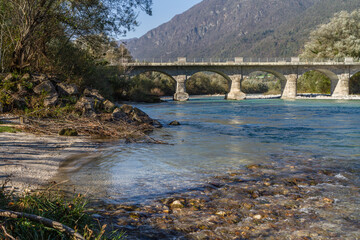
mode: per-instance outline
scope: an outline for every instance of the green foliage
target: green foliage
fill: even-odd
[[[186,82],[186,88],[187,92],[191,95],[213,94],[224,94],[228,92],[229,86],[227,80],[221,76],[217,74],[207,73],[198,73],[194,75]]]
[[[165,75],[157,72],[151,73],[144,73],[130,79],[120,77],[113,80],[111,82],[113,90],[113,98],[116,100],[126,100],[142,102],[160,102],[160,96],[169,95],[173,95],[175,92],[175,82]]]
[[[354,75],[354,76],[350,78],[349,89],[350,87],[350,94],[360,94],[360,72],[358,72],[358,73]]]
[[[359,58],[360,56],[360,17],[360,10],[356,10],[351,13],[344,11],[335,14],[335,15],[328,24],[320,25],[316,30],[311,33],[310,41],[306,43],[304,52],[300,55],[302,58],[339,59],[346,57],[350,57]]]
[[[273,74],[268,73],[258,71],[260,72],[255,72],[251,74],[250,75],[249,77],[244,79],[241,84],[241,89],[244,93],[251,94],[280,94],[281,92],[281,84],[280,80],[276,78]]]
[[[304,74],[298,79],[297,84],[297,89],[298,93],[315,93],[330,94],[331,92],[331,83],[330,79],[323,74],[317,71],[309,71]]]
[[[65,198],[64,196],[58,193],[49,191],[40,192],[32,194],[27,194],[19,198],[15,198],[1,190],[0,193],[0,205],[1,209],[38,215],[61,223],[75,229],[87,239],[94,239],[98,240],[103,239],[123,239],[123,233],[112,233],[110,237],[104,235],[105,231],[104,226],[100,227],[95,224],[90,215],[86,213],[86,209],[87,201],[80,195],[70,199]],[[18,219],[8,219],[0,218],[0,224],[5,227],[7,233],[19,239],[70,239],[67,235],[58,231],[38,223],[33,222],[24,218]],[[0,231],[0,238],[6,238],[3,231]]]
[[[151,8],[152,0],[100,0],[90,1],[54,0],[33,1],[21,0],[14,0],[10,1],[0,1],[0,59],[2,64],[8,64],[7,68],[18,69],[22,70],[29,67],[38,70],[48,66],[47,61],[52,60],[49,56],[49,44],[56,42],[64,50],[67,43],[75,38],[86,44],[87,48],[97,49],[99,42],[103,42],[108,36],[118,34],[123,34],[137,25],[136,19],[138,10],[135,8],[139,8],[151,15]]]

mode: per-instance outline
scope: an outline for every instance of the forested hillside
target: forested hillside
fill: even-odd
[[[170,21],[149,32],[140,38],[128,40],[127,45],[134,58],[160,58],[184,56],[190,58],[216,57],[227,58],[238,56],[249,57],[286,57],[298,55],[308,39],[310,33],[318,24],[325,23],[337,12],[344,10],[351,11],[360,7],[360,1],[356,0],[294,0],[290,1],[278,0],[205,0],[182,14],[176,16]]]

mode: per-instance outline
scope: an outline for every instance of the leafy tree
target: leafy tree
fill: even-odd
[[[0,30],[1,56],[3,56],[5,48],[8,59],[6,62],[14,69],[23,69],[30,66],[38,68],[51,57],[57,56],[67,45],[71,41],[75,39],[80,39],[88,45],[95,48],[96,44],[110,36],[124,34],[136,25],[137,9],[139,8],[151,15],[151,8],[152,0],[0,0]],[[54,54],[49,54],[49,44],[56,43],[62,47],[57,48],[59,52]],[[106,36],[105,38],[96,36]]]
[[[360,10],[356,10],[351,13],[344,11],[335,14],[334,16],[328,24],[320,25],[316,30],[311,33],[310,40],[305,46],[305,49],[300,56],[303,58],[307,58],[311,59],[316,58],[325,58],[332,59],[348,57],[360,58]]]

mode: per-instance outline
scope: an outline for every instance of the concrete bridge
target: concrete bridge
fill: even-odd
[[[347,97],[349,94],[349,82],[351,77],[358,72],[360,72],[360,62],[356,62],[351,58],[345,58],[343,62],[335,61],[302,61],[298,58],[292,58],[288,61],[254,62],[245,62],[243,58],[235,58],[234,61],[218,62],[188,62],[186,58],[179,58],[174,62],[142,62],[128,63],[124,64],[129,70],[129,75],[132,76],[147,72],[159,72],[167,75],[177,82],[176,91],[174,96],[174,100],[179,101],[185,101],[189,99],[189,95],[186,91],[186,83],[187,79],[196,73],[201,72],[213,72],[221,75],[228,81],[229,89],[225,99],[232,100],[241,100],[246,98],[246,94],[241,91],[241,83],[245,77],[256,71],[260,71],[270,73],[276,76],[281,82],[282,90],[281,99],[295,99],[297,94],[297,81],[300,76],[309,71],[317,71],[326,75],[331,81],[331,95],[335,97]]]

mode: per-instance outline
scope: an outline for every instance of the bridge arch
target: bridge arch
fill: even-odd
[[[217,93],[225,94],[229,92],[230,90],[231,85],[231,81],[230,77],[226,74],[220,71],[212,70],[202,70],[200,71],[192,72],[190,76],[188,76],[186,83],[186,87],[187,91],[190,95],[195,93],[193,92],[197,90],[193,89],[199,87],[198,89],[199,93],[201,92],[201,94],[206,94],[205,91],[201,91],[201,88],[202,87],[207,87],[205,86],[201,86],[201,83],[198,87],[199,80],[197,83],[193,81],[195,81],[200,78],[200,82],[201,82],[208,85],[209,91],[206,93],[213,94],[219,94]]]
[[[351,95],[360,95],[360,71],[357,72],[351,75],[349,82],[349,91]]]
[[[282,79],[279,77],[268,71],[262,71],[258,70],[260,71],[254,71],[244,76],[243,77],[241,84],[241,90],[246,94],[263,94],[271,92],[271,94],[281,94],[283,88],[285,83],[284,79]]]
[[[337,74],[330,70],[322,68],[310,68],[305,70],[300,74],[303,75],[308,72],[315,71],[321,73],[327,77],[330,80],[331,84],[330,90],[330,94],[333,94],[337,85],[339,81],[339,78]]]
[[[165,71],[159,70],[144,70],[140,71],[132,72],[131,77],[135,77],[141,75],[141,74],[152,73],[160,73],[165,75],[175,83],[176,83],[176,81],[173,76]]]
[[[284,74],[281,72],[266,68],[254,68],[246,71],[245,72],[242,81],[242,85],[246,76],[248,76],[256,72],[262,72],[266,73],[271,74],[277,78],[280,82],[280,92],[282,96],[284,95],[284,91],[288,80],[286,74]]]
[[[320,70],[309,70],[300,75],[297,82],[297,95],[300,96],[306,94],[304,93],[315,94],[324,94],[329,95],[333,92],[333,88],[335,88],[338,80],[338,78],[336,74],[326,71],[325,72]]]
[[[176,91],[176,87],[177,83],[176,79],[165,71],[157,70],[145,70],[141,71],[138,71],[134,74],[131,75],[132,79],[138,82],[136,83],[142,85],[147,86],[149,92],[147,93],[151,96],[155,96],[160,97],[165,96],[169,96],[173,95]],[[141,77],[144,76],[146,77]]]

